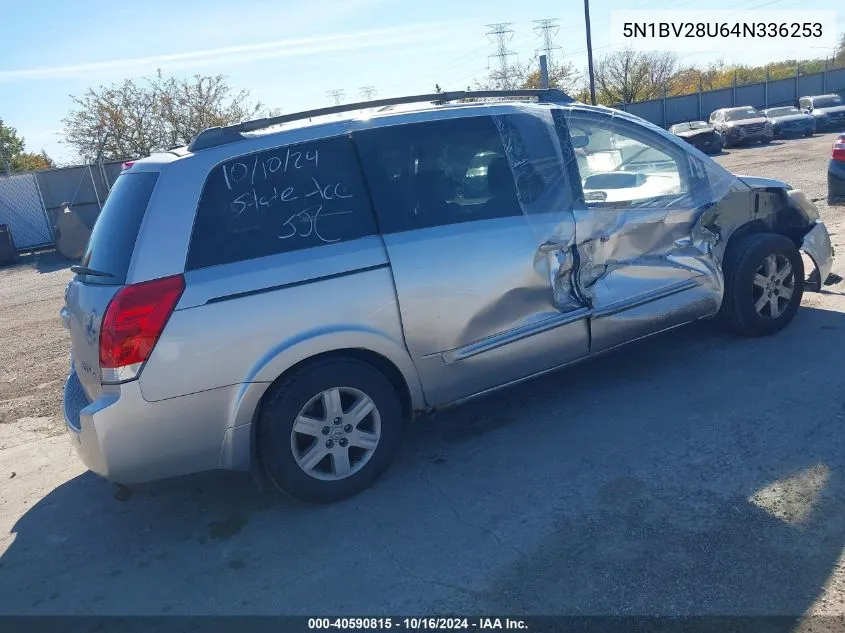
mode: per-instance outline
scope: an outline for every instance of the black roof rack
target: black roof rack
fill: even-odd
[[[515,97],[536,97],[539,102],[558,103],[570,103],[574,100],[561,90],[555,89],[519,89],[511,90],[457,91],[381,99],[327,107],[319,109],[258,119],[222,127],[207,128],[198,135],[187,148],[190,152],[238,141],[244,138],[241,133],[259,130],[274,125],[316,117],[351,111],[404,104],[430,102],[440,104],[458,100]]]

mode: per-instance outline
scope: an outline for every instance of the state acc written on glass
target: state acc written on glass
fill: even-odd
[[[375,227],[356,158],[350,145],[338,137],[254,153],[221,164],[210,173],[202,193],[186,268],[193,269],[308,248],[322,244],[354,239],[375,233]]]

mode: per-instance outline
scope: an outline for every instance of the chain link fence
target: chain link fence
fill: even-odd
[[[66,203],[89,229],[93,227],[112,186],[121,172],[123,161],[113,161],[106,163],[54,169],[20,174],[0,175],[0,224],[7,224],[18,251],[51,246],[55,244],[53,228],[62,209]]]
[[[13,175],[0,176],[0,223],[8,226],[17,249],[23,250],[52,245],[54,241],[51,224],[48,220],[38,187],[38,181],[33,173]]]

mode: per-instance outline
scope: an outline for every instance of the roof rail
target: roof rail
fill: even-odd
[[[208,128],[197,135],[188,147],[190,152],[238,141],[244,138],[241,133],[255,131],[279,124],[316,117],[351,111],[404,104],[430,102],[440,104],[456,100],[513,97],[536,97],[539,102],[558,103],[570,103],[574,100],[561,90],[555,89],[518,89],[512,90],[454,91],[374,100],[333,106],[302,112],[263,118],[226,126]]]

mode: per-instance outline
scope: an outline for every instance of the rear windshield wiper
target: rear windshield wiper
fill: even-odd
[[[82,266],[75,265],[70,268],[71,272],[79,275],[83,275],[101,277],[111,277],[115,276],[112,273],[104,272],[96,270]]]

